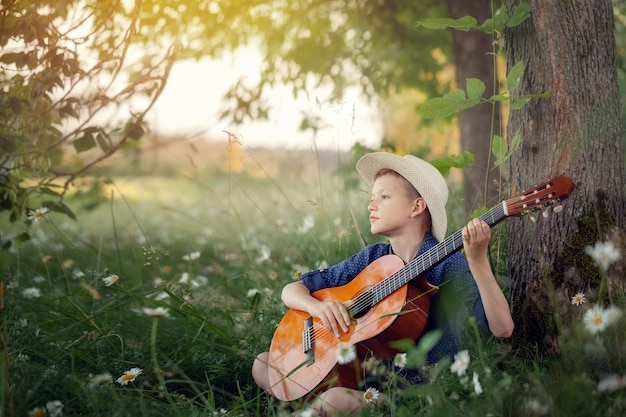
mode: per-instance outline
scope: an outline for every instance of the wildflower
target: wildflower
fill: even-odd
[[[394,358],[394,365],[399,368],[403,368],[406,366],[407,360],[407,354],[405,353],[397,353]]]
[[[271,253],[270,248],[265,245],[261,245],[260,248],[260,254],[259,256],[255,258],[255,262],[258,264],[268,260],[270,259]]]
[[[84,277],[85,275],[85,273],[83,271],[79,270],[74,270],[73,274],[74,278],[79,279]]]
[[[381,362],[381,360],[377,358],[378,357],[372,355],[365,360],[361,363],[361,368],[366,372],[372,372]]]
[[[611,305],[604,311],[607,324],[607,326],[610,326],[616,323],[621,318],[622,314],[622,310],[619,308],[613,305]]]
[[[116,283],[119,279],[119,276],[114,274],[112,274],[102,278],[102,280],[107,287],[109,287]]]
[[[41,292],[38,288],[34,287],[30,287],[23,290],[22,295],[26,298],[32,299],[33,298],[37,298],[41,296]]]
[[[143,369],[136,367],[135,368],[131,368],[130,370],[124,372],[124,374],[117,379],[116,382],[120,384],[126,386],[129,382],[133,382],[139,375],[143,373]]]
[[[533,398],[534,399],[529,399],[525,402],[524,407],[530,414],[539,416],[546,415],[550,412],[550,405],[542,403],[540,400]]]
[[[474,371],[472,381],[474,388],[475,393],[478,395],[479,395],[483,392],[482,387],[480,383],[478,378],[478,374],[475,372]]]
[[[170,309],[162,307],[152,308],[143,307],[142,310],[143,314],[153,317],[169,317],[169,310]]]
[[[103,373],[92,376],[88,385],[92,388],[110,383],[112,382],[112,378],[111,374],[107,373]]]
[[[586,301],[584,293],[578,292],[580,293],[576,293],[571,299],[571,304],[574,305],[580,305],[584,303]]]
[[[450,368],[450,371],[460,376],[464,375],[467,369],[470,362],[470,358],[468,350],[462,350],[454,355],[454,361]]]
[[[28,412],[29,417],[45,417],[46,415],[46,411],[44,407],[37,407]]]
[[[254,288],[247,290],[247,297],[251,298],[260,293],[260,291],[258,289]]]
[[[49,212],[49,209],[46,207],[41,207],[37,209],[33,211],[34,210],[29,210],[28,213],[28,219],[34,222],[38,222],[45,214]]]
[[[626,374],[624,375],[609,375],[605,377],[598,383],[597,390],[599,392],[606,392],[611,393],[626,387]]]
[[[606,271],[610,266],[612,264],[620,259],[620,252],[618,248],[616,248],[612,241],[603,242],[597,241],[593,247],[589,246],[585,246],[584,250],[587,254],[593,258],[596,263],[604,270]]]
[[[594,334],[598,333],[604,330],[608,326],[606,318],[605,310],[600,306],[595,306],[587,310],[583,318],[584,325],[589,333]]]
[[[346,364],[353,361],[356,357],[356,350],[354,346],[355,345],[351,345],[346,347],[345,346],[340,348],[338,352],[338,355],[337,360],[340,365],[342,364]]]
[[[54,401],[48,402],[46,405],[47,410],[50,417],[58,417],[62,415],[63,407],[63,405],[61,401],[56,400]]]
[[[220,410],[214,410],[212,414],[214,416],[225,415],[227,414],[227,410],[223,408],[218,409]]]
[[[303,222],[301,226],[299,226],[298,231],[301,235],[307,232],[315,226],[315,218],[311,215],[307,215],[307,216],[303,218]]]
[[[364,392],[363,397],[366,402],[370,403],[376,401],[379,397],[379,391],[372,387],[370,387]]]
[[[199,258],[201,253],[199,252],[201,251],[196,251],[192,252],[183,256],[182,259],[188,261],[195,260]]]
[[[299,415],[301,417],[314,417],[318,416],[317,412],[312,408],[307,408],[303,410],[302,410]]]

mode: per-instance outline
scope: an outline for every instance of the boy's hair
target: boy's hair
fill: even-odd
[[[400,182],[405,191],[407,196],[409,199],[422,198],[420,194],[416,189],[407,179],[397,172],[391,169],[383,168],[378,170],[374,176],[374,180],[382,176],[387,175],[392,175],[400,179]],[[430,230],[432,220],[431,219],[430,210],[429,212],[428,207],[426,211],[427,217],[427,221],[428,227]]]
[[[397,172],[391,169],[386,168],[382,168],[374,175],[374,180],[384,175],[389,174],[395,176],[401,180],[402,187],[405,189],[407,196],[411,199],[421,197],[419,193],[411,183],[405,178]]]

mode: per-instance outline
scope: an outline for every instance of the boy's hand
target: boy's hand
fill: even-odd
[[[487,255],[488,245],[491,238],[491,229],[487,223],[482,220],[477,218],[469,221],[467,225],[463,228],[462,233],[465,253],[468,261],[477,260],[481,257],[486,257]]]
[[[308,311],[311,316],[319,318],[322,322],[326,329],[333,333],[336,337],[340,337],[341,331],[348,332],[351,319],[345,306],[340,301],[334,300],[321,301],[317,300],[317,302],[311,304]]]

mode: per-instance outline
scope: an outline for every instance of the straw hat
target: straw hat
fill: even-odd
[[[362,156],[356,164],[357,170],[370,186],[372,185],[377,172],[382,169],[390,169],[398,173],[412,184],[425,201],[431,216],[432,222],[431,231],[434,237],[440,242],[445,239],[447,227],[447,215],[445,209],[448,197],[448,189],[447,184],[442,175],[433,165],[412,155],[401,156],[385,152],[375,152]]]

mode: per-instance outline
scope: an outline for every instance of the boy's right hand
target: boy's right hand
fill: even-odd
[[[342,332],[348,332],[351,319],[347,309],[344,304],[336,300],[330,300],[322,301],[312,298],[313,301],[309,304],[308,312],[312,317],[316,317],[320,319],[327,330],[333,333],[336,337],[340,337]]]

